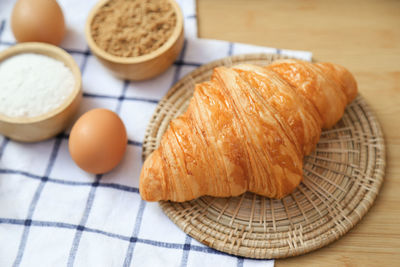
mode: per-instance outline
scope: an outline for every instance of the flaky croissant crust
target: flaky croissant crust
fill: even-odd
[[[163,200],[184,201],[207,195],[221,197],[236,196],[248,191],[272,198],[281,198],[293,191],[302,180],[302,162],[304,155],[308,154],[315,148],[321,133],[321,128],[331,128],[342,116],[347,104],[357,96],[357,85],[351,73],[339,65],[328,63],[312,63],[296,60],[281,60],[264,67],[248,64],[238,65],[231,68],[221,67],[215,68],[210,81],[197,84],[187,111],[179,117],[171,121],[169,127],[163,136],[159,147],[145,161],[141,172],[139,189],[143,200],[154,201]]]

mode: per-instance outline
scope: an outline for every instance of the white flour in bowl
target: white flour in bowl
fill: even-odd
[[[69,68],[65,66],[63,62],[44,55],[29,53],[14,55],[0,63],[0,114],[10,117],[35,117],[56,109],[65,101],[72,92],[75,84],[75,80],[73,74]]]

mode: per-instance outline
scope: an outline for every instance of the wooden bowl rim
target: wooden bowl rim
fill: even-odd
[[[38,54],[50,57],[62,62],[63,62],[66,67],[70,69],[73,74],[75,80],[75,84],[72,92],[67,98],[59,107],[41,115],[32,117],[10,117],[0,113],[0,121],[15,124],[29,124],[44,121],[50,118],[54,117],[65,110],[75,99],[80,94],[82,81],[81,80],[81,73],[79,68],[72,56],[62,49],[54,45],[48,44],[46,43],[32,42],[23,43],[17,44],[0,52],[0,63],[10,57],[20,54],[27,53],[31,53]],[[58,55],[60,57],[55,59],[54,55]]]
[[[89,14],[86,21],[85,30],[85,35],[90,49],[97,55],[111,62],[121,64],[134,64],[146,62],[158,57],[165,53],[168,49],[175,45],[181,34],[183,30],[183,15],[181,10],[179,6],[175,0],[166,0],[170,2],[176,14],[176,24],[174,30],[172,34],[169,38],[162,46],[151,52],[147,54],[141,56],[131,57],[121,57],[113,55],[105,51],[98,46],[93,39],[91,33],[91,24],[94,17],[99,9],[111,0],[102,0],[97,3],[92,9]]]

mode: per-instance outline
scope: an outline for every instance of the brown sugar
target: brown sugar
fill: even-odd
[[[176,24],[176,14],[171,5],[167,0],[111,0],[99,9],[95,16],[91,25],[91,33],[95,42],[100,48],[113,55],[123,57],[134,57],[147,54],[159,48],[168,40],[172,33]]]

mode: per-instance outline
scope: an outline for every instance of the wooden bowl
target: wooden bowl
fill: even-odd
[[[99,9],[110,0],[104,0],[96,4],[89,14],[86,23],[85,36],[92,53],[99,59],[101,63],[111,71],[116,77],[131,80],[145,80],[156,76],[163,72],[172,64],[179,54],[183,46],[184,39],[183,20],[183,16],[179,6],[174,0],[168,0],[175,11],[177,19],[174,31],[168,40],[159,48],[148,54],[135,57],[119,57],[106,52],[97,45],[93,39],[91,33],[91,27],[92,21]]]
[[[16,141],[30,142],[41,141],[54,136],[62,131],[67,127],[78,108],[82,96],[81,83],[81,74],[79,68],[72,57],[62,49],[50,44],[31,42],[33,43],[24,43],[18,44],[0,52],[0,63],[4,60],[15,55],[25,53],[32,53],[41,54],[55,59],[64,63],[73,73],[75,80],[75,85],[73,91],[67,99],[56,109],[41,115],[33,117],[10,117],[0,114],[0,133]]]

